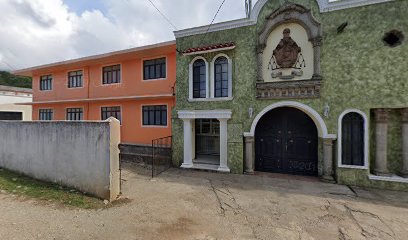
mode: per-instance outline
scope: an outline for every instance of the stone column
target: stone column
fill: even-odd
[[[331,183],[335,183],[335,180],[333,176],[334,171],[333,170],[333,143],[334,139],[328,138],[324,139],[323,140],[323,172],[322,181]]]
[[[408,108],[406,108],[401,110],[402,124],[402,141],[403,161],[403,165],[402,169],[401,174],[403,177],[408,178]]]
[[[376,128],[375,132],[376,144],[375,168],[374,173],[380,176],[391,176],[388,170],[387,161],[387,144],[388,128],[389,114],[389,110],[385,109],[377,109],[373,112],[375,113]]]
[[[218,119],[220,122],[220,165],[218,169],[218,171],[225,172],[230,172],[230,170],[228,167],[228,136],[227,129],[228,125],[227,123],[228,119]]]
[[[181,166],[181,168],[191,168],[194,166],[193,165],[192,158],[193,160],[192,151],[192,144],[193,140],[192,135],[192,119],[183,119],[184,131],[184,158],[183,163]]]
[[[254,172],[254,158],[255,151],[254,141],[255,143],[254,137],[245,137],[245,173],[248,174],[253,174]]]
[[[259,45],[257,50],[258,58],[257,62],[258,61],[257,82],[264,82],[263,75],[263,52],[266,45]]]
[[[321,78],[321,67],[320,63],[321,53],[321,47],[322,37],[316,37],[316,38],[312,40],[314,57],[314,71],[313,78],[317,79]]]

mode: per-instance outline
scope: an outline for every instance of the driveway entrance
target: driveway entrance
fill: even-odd
[[[257,125],[255,134],[256,140],[255,144],[256,152],[256,163],[255,170],[269,172],[295,174],[304,175],[317,176],[318,166],[317,145],[318,147],[318,134],[317,129],[312,119],[306,114],[298,109],[285,107],[275,109],[264,115]]]

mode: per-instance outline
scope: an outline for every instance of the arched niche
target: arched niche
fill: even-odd
[[[320,23],[316,21],[311,12],[311,10],[297,4],[289,3],[276,10],[272,14],[268,16],[262,30],[259,34],[258,45],[258,82],[264,82],[263,75],[263,59],[264,51],[267,45],[267,41],[271,33],[279,26],[283,24],[288,24],[293,23],[298,24],[304,28],[307,34],[308,39],[311,43],[313,48],[313,77],[309,80],[321,80],[320,60],[322,35],[322,28]]]

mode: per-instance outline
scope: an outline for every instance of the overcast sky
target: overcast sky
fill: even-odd
[[[0,0],[0,64],[0,70],[13,70],[75,58],[165,41],[174,40],[173,28],[157,11],[147,0]],[[217,10],[223,0],[152,0],[156,5],[174,24],[178,29],[182,29],[209,24]],[[215,22],[237,19],[245,16],[245,0],[226,0]]]

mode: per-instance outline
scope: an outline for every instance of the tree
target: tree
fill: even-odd
[[[8,72],[4,71],[0,71],[0,85],[4,85],[9,86],[27,88],[32,88],[32,78],[30,77],[26,77],[14,75]]]

